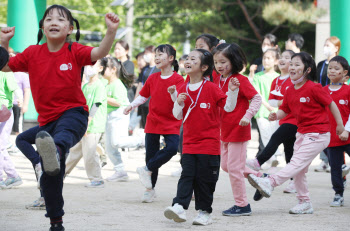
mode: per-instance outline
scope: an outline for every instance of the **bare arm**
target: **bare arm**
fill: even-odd
[[[337,124],[336,131],[337,135],[340,135],[344,130],[343,122],[341,116],[340,112],[337,106],[334,102],[333,100],[332,103],[328,106]]]
[[[105,17],[105,19],[107,27],[107,31],[105,36],[101,42],[99,47],[96,47],[92,49],[91,54],[91,61],[95,61],[104,57],[107,56],[112,46],[119,24],[119,19],[117,15],[113,13],[107,13]]]
[[[28,109],[29,100],[30,96],[30,88],[25,88],[24,90],[23,105],[22,109],[22,113],[26,113]]]
[[[113,98],[107,97],[107,103],[112,106],[116,107],[120,107],[121,105],[121,104],[117,102],[117,100]]]
[[[286,113],[282,110],[278,110],[277,113],[275,112],[270,113],[269,117],[268,118],[269,121],[281,120],[282,119],[288,115],[287,113]]]
[[[134,100],[135,99],[139,96],[139,92],[140,92],[142,88],[142,84],[143,83],[139,82],[136,90],[135,96]]]

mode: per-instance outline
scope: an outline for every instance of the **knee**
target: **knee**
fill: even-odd
[[[178,145],[174,143],[169,143],[171,144],[167,144],[166,147],[167,151],[171,154],[175,155],[176,154],[178,149]]]

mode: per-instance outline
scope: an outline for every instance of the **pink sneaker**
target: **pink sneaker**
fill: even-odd
[[[246,160],[246,166],[249,167],[249,168],[254,170],[257,171],[261,170],[260,164],[259,164],[257,159],[255,158],[256,159],[252,159]]]

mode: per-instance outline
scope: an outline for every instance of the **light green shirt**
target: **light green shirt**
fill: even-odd
[[[107,97],[112,98],[114,98],[121,106],[125,106],[129,105],[129,101],[127,95],[127,90],[126,88],[120,79],[116,79],[115,81],[111,83],[106,86]],[[108,114],[113,111],[119,108],[119,107],[112,106],[108,104],[107,105],[107,112]]]
[[[101,80],[98,79],[97,81],[90,85],[88,83],[83,86],[82,90],[86,99],[89,110],[91,110],[92,106],[96,103],[101,103],[92,120],[91,120],[87,130],[88,133],[103,133],[105,130],[106,123],[107,117],[107,97],[105,87]]]
[[[254,87],[265,101],[268,102],[269,95],[271,87],[271,85],[274,79],[280,75],[276,72],[275,72],[271,74],[266,74],[262,71],[255,74],[253,79],[253,83],[252,84]],[[254,117],[257,118],[268,118],[268,117],[270,113],[268,109],[262,104],[259,110]]]
[[[13,72],[1,72],[0,70],[0,108],[3,103],[8,109],[11,109],[13,106],[13,93],[18,87],[18,86],[15,80]]]

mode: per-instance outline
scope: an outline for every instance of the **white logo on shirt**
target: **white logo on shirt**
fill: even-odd
[[[70,70],[72,70],[72,64],[70,63],[66,64],[62,64],[60,67],[60,70],[63,71],[65,71],[69,69]]]
[[[339,104],[344,105],[348,105],[348,100],[339,100]]]
[[[204,108],[205,110],[205,108],[210,109],[210,103],[201,103],[200,106],[200,108]]]
[[[88,95],[88,99],[89,99],[93,96],[90,95],[92,94]]]
[[[310,98],[308,97],[304,98],[306,97],[301,97],[300,100],[301,103],[310,102]]]

